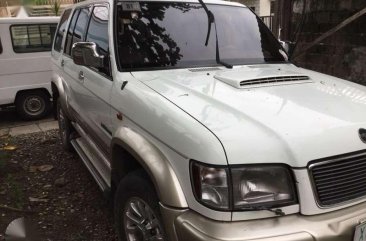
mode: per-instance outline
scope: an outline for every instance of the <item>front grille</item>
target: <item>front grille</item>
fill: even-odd
[[[264,84],[268,84],[284,82],[290,82],[303,81],[307,81],[311,79],[307,76],[279,76],[275,77],[271,77],[252,79],[239,82],[241,87],[251,85]]]
[[[366,150],[340,155],[311,162],[309,169],[311,175],[313,179],[313,183],[316,190],[319,205],[324,206],[330,206],[347,202],[364,197],[366,197]]]

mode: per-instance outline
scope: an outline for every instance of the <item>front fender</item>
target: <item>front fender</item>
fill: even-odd
[[[111,145],[112,151],[116,144],[123,148],[131,154],[147,172],[153,182],[159,198],[164,205],[180,208],[187,208],[188,206],[183,191],[176,175],[172,167],[167,159],[159,149],[158,149],[141,135],[127,127],[120,127],[114,134]]]

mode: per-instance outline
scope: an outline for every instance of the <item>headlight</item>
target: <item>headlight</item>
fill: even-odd
[[[221,210],[252,210],[258,208],[268,208],[288,205],[296,203],[296,197],[293,179],[289,169],[285,166],[279,165],[250,165],[230,168],[222,167],[215,167],[193,161],[191,162],[191,174],[193,187],[195,195],[200,203],[211,208]]]
[[[227,181],[228,179],[227,169],[223,168],[219,168],[206,166],[200,164],[196,163],[192,163],[191,169],[194,192],[198,200],[205,205],[215,209],[229,209],[229,190]]]
[[[235,209],[243,209],[261,206],[266,206],[264,207],[273,206],[286,205],[296,201],[294,189],[294,184],[292,180],[292,177],[288,168],[281,166],[264,165],[262,166],[249,166],[231,169],[233,188],[233,203]]]

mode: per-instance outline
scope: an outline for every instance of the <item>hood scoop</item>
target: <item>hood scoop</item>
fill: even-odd
[[[268,84],[278,83],[289,82],[299,82],[308,81],[311,79],[307,76],[303,76],[299,75],[300,76],[283,76],[269,77],[254,79],[242,81],[240,83],[240,87],[255,85]]]
[[[189,69],[189,71],[194,72],[202,72],[213,71],[217,71],[221,69],[217,67],[206,67],[204,68],[193,68]]]
[[[237,70],[221,72],[215,75],[215,78],[219,80],[236,88],[255,88],[269,86],[285,85],[292,84],[309,83],[313,82],[309,76],[303,75],[295,72],[289,71],[282,71],[279,69],[270,69],[248,70]]]

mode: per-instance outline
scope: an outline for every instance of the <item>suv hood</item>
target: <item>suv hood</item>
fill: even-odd
[[[277,163],[284,163],[294,167],[305,167],[311,160],[364,149],[365,145],[360,139],[358,132],[360,128],[366,128],[366,88],[356,84],[315,72],[299,68],[290,64],[275,64],[271,65],[243,66],[230,70],[222,68],[186,70],[188,69],[158,71],[132,72],[133,76],[182,109],[204,125],[215,134],[222,144],[226,153],[228,164]],[[242,81],[246,82],[254,80],[258,81],[250,86],[239,86]],[[298,76],[307,77],[307,79],[290,79]],[[267,81],[275,78],[282,81]]]

